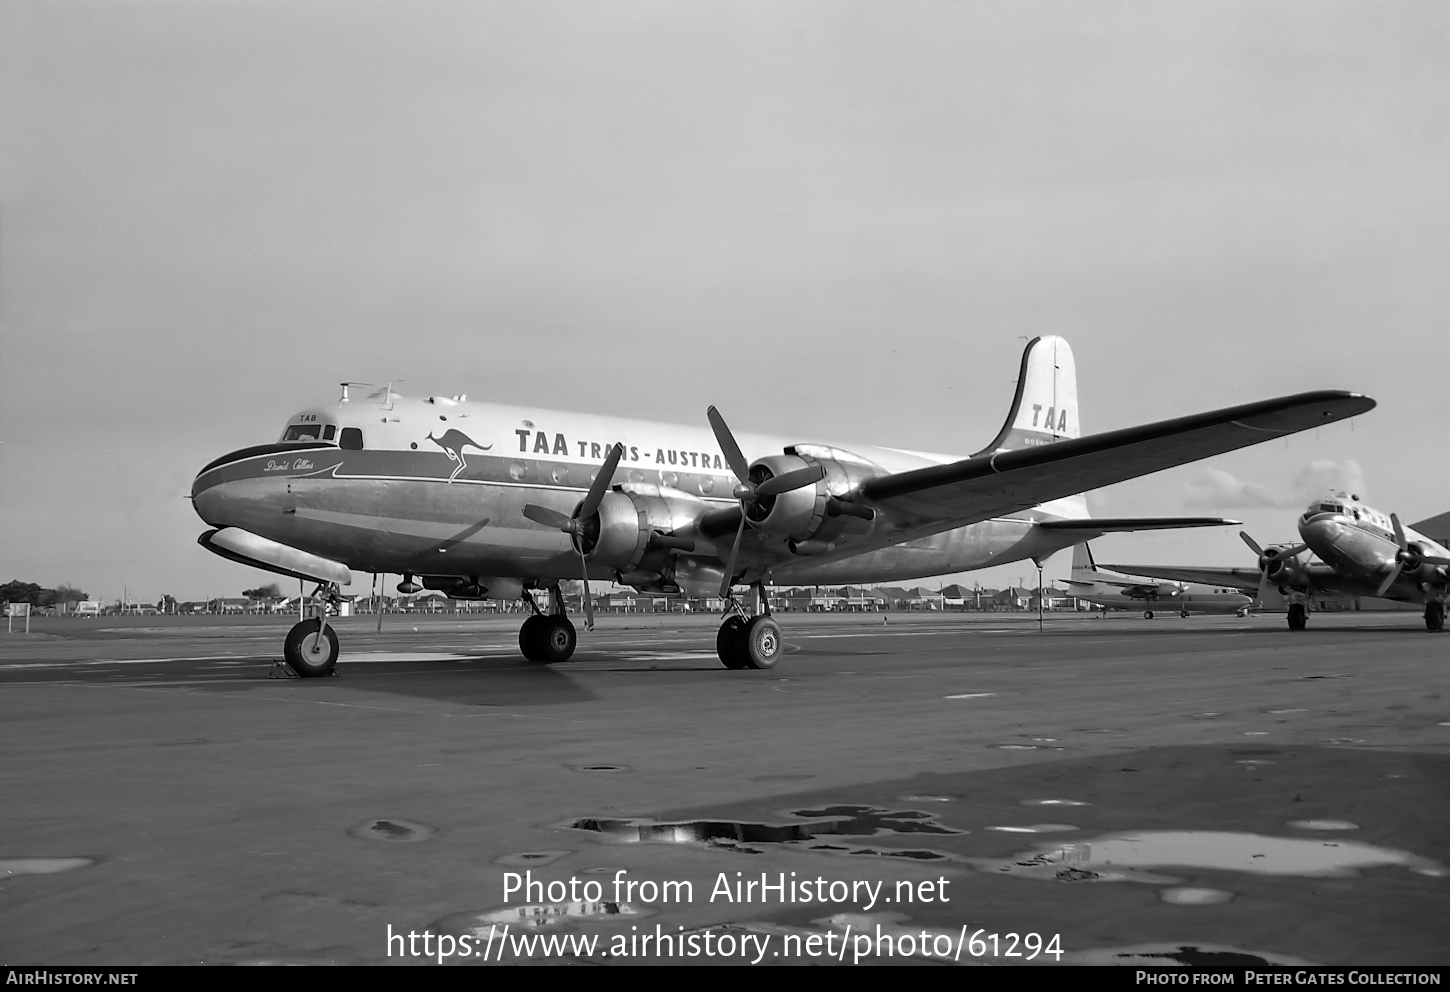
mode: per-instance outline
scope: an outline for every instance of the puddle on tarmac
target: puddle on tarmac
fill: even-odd
[[[850,844],[812,843],[822,837],[872,837],[915,834],[960,835],[968,832],[938,824],[935,814],[914,810],[897,810],[855,805],[837,805],[793,811],[788,815],[812,819],[807,823],[770,823],[743,821],[701,820],[662,823],[646,818],[624,819],[582,818],[565,824],[570,828],[600,833],[627,843],[706,843],[750,854],[764,853],[758,848],[745,845],[800,844],[809,850],[865,856],[895,857],[919,860],[941,860],[950,856],[942,852],[929,850],[907,850]]]
[[[1015,833],[1027,833],[1031,834],[1075,831],[1080,828],[1074,825],[1046,823],[1023,826],[990,826],[983,828],[992,831]]]
[[[1175,905],[1214,905],[1226,903],[1232,900],[1234,893],[1226,890],[1207,888],[1185,887],[1173,887],[1160,891],[1160,897],[1163,902]]]
[[[1126,965],[1149,966],[1180,965],[1192,967],[1217,967],[1279,965],[1309,965],[1313,963],[1304,959],[1269,952],[1243,949],[1229,946],[1202,943],[1198,944],[1147,944],[1124,947],[1091,949],[1066,956],[1065,963],[1093,965]]]
[[[568,902],[518,905],[485,911],[454,914],[438,922],[437,927],[445,932],[459,933],[472,936],[481,941],[487,941],[491,931],[496,933],[505,926],[536,928],[556,927],[578,922],[599,922],[615,919],[637,919],[651,915],[656,911],[626,903],[595,901]]]
[[[1399,864],[1415,873],[1439,878],[1450,874],[1440,863],[1403,851],[1356,842],[1268,836],[1249,833],[1206,831],[1143,831],[1112,834],[1090,841],[1039,849],[1008,861],[991,863],[991,869],[1036,878],[1053,877],[1065,880],[1085,880],[1089,875],[1101,880],[1155,880],[1142,875],[1143,870],[1161,868],[1193,868],[1237,871],[1256,874],[1331,877],[1353,877],[1357,869]]]
[[[549,850],[543,851],[522,852],[504,855],[495,859],[496,863],[511,867],[535,867],[548,865],[573,852],[567,850]]]
[[[1326,819],[1307,819],[1291,821],[1286,825],[1293,828],[1321,831],[1346,831],[1359,829],[1358,825],[1349,821]]]
[[[1009,750],[1043,750],[1062,751],[1066,749],[1062,746],[1056,745],[1031,743],[1027,744],[1019,743],[1000,743],[987,745],[990,749]]]
[[[1087,802],[1065,799],[1030,799],[1021,801],[1021,805],[1028,806],[1086,806],[1091,804]]]
[[[364,839],[396,843],[416,843],[431,839],[435,833],[434,829],[418,822],[397,818],[366,820],[348,830],[350,835]]]
[[[926,795],[907,795],[898,797],[901,802],[950,802],[955,801],[953,797],[946,796]]]
[[[1334,738],[1322,740],[1321,743],[1329,745],[1348,745],[1364,743],[1364,739],[1356,738]]]
[[[1276,709],[1268,710],[1267,713],[1274,715],[1279,715],[1297,713],[1308,712],[1308,710],[1304,708],[1287,708],[1283,709]]]
[[[1239,759],[1236,763],[1241,765],[1250,766],[1274,765],[1276,762],[1270,759]]]
[[[74,870],[92,865],[97,859],[84,857],[69,857],[67,858],[22,858],[0,859],[0,880],[20,875],[33,874],[54,874]]]

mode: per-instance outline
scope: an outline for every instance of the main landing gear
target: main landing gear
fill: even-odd
[[[338,600],[337,586],[330,584],[320,585],[313,595],[318,605],[318,616],[302,620],[291,628],[284,642],[284,663],[298,676],[304,678],[324,677],[333,674],[340,651],[339,639],[334,629],[327,624],[327,610],[329,603]]]
[[[732,670],[773,668],[783,655],[784,644],[779,624],[770,616],[768,601],[762,584],[756,583],[751,587],[757,599],[760,612],[748,618],[741,607],[731,599],[729,605],[732,612],[726,617],[717,634],[717,653],[723,666]]]
[[[1307,624],[1308,610],[1306,604],[1296,602],[1288,604],[1287,619],[1289,629],[1293,631],[1301,631],[1306,629]]]
[[[1426,603],[1424,616],[1427,631],[1443,631],[1445,621],[1445,607],[1443,602],[1431,600]]]
[[[564,603],[560,588],[556,585],[549,587],[550,612],[544,615],[531,595],[524,597],[534,610],[534,614],[526,619],[520,630],[519,639],[520,649],[526,659],[541,663],[554,663],[567,661],[572,655],[577,645],[577,634],[574,626],[564,612]]]

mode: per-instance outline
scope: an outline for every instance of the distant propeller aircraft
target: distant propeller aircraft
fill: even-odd
[[[1172,610],[1187,618],[1193,611],[1212,613],[1234,613],[1245,617],[1252,600],[1237,588],[1237,584],[1217,585],[1196,582],[1174,581],[1145,582],[1114,571],[1101,569],[1096,565],[1088,541],[1075,547],[1067,591],[1070,596],[1102,607],[1143,609],[1144,619],[1153,619],[1157,610]]]
[[[1258,558],[1257,568],[1209,568],[1189,566],[1119,565],[1104,566],[1123,573],[1181,581],[1205,582],[1253,592],[1261,605],[1269,588],[1275,588],[1288,599],[1288,626],[1292,631],[1306,628],[1310,605],[1316,596],[1365,596],[1423,604],[1426,629],[1434,631],[1444,630],[1446,598],[1450,595],[1450,550],[1419,531],[1444,520],[1438,516],[1406,528],[1395,513],[1387,515],[1363,503],[1357,495],[1340,492],[1311,503],[1297,521],[1301,541],[1264,547],[1243,531],[1240,536]],[[1304,561],[1300,556],[1310,550],[1317,560]]]
[[[781,437],[733,434],[717,408],[706,411],[710,429],[477,402],[458,397],[404,398],[387,387],[358,398],[347,383],[338,403],[297,413],[276,443],[234,450],[203,467],[192,487],[193,506],[210,528],[198,541],[217,555],[315,583],[322,598],[337,598],[354,571],[403,574],[399,591],[440,590],[454,598],[524,599],[534,611],[520,630],[520,651],[531,660],[554,663],[571,657],[578,637],[565,609],[560,580],[583,578],[586,625],[593,626],[589,581],[612,580],[653,594],[722,598],[725,616],[716,638],[717,653],[726,668],[771,668],[785,647],[765,594],[765,583],[832,584],[895,581],[1045,557],[1109,532],[1221,525],[1220,517],[1092,519],[1082,492],[1368,412],[1375,401],[1344,391],[1309,392],[1096,435],[1080,436],[1074,357],[1065,339],[1048,336],[1027,343],[1008,419],[990,444],[969,458],[863,445],[844,447]],[[294,625],[284,644],[285,662],[301,676],[328,675],[337,663],[338,640],[323,611]],[[541,609],[529,589],[547,591],[548,610]]]

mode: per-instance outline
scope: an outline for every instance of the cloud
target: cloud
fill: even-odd
[[[1314,500],[1335,491],[1363,493],[1365,480],[1360,466],[1353,460],[1337,463],[1326,459],[1304,466],[1287,489],[1275,489],[1260,483],[1246,482],[1223,470],[1207,468],[1186,484],[1186,506],[1194,508],[1211,509],[1276,508],[1297,509]]]

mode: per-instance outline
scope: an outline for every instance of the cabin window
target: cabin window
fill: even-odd
[[[282,440],[285,442],[317,440],[322,432],[322,424],[302,424],[292,425],[287,428]]]
[[[361,430],[354,427],[343,428],[341,432],[339,446],[345,450],[363,450],[364,444]]]

